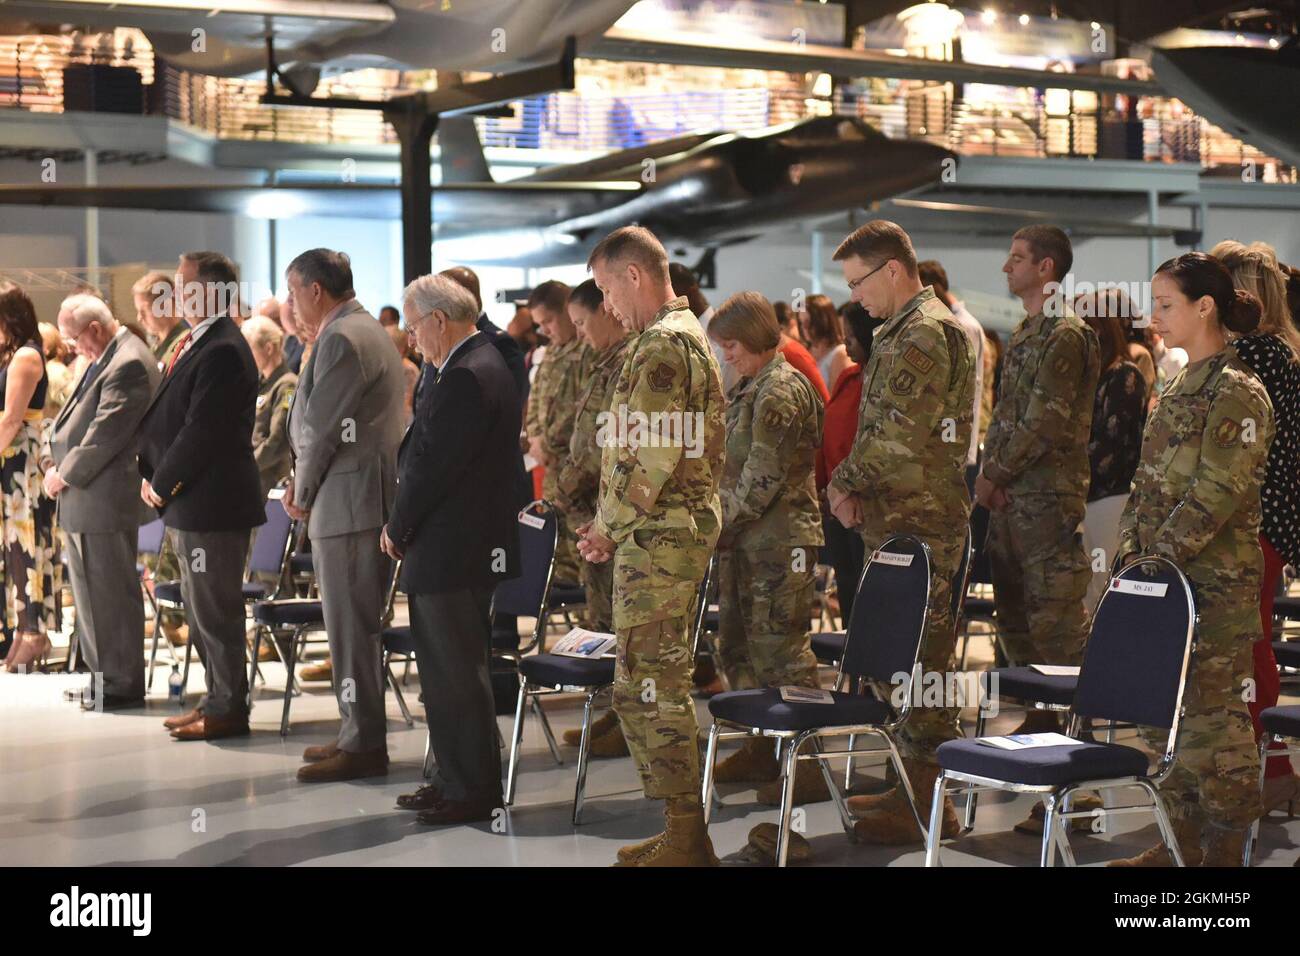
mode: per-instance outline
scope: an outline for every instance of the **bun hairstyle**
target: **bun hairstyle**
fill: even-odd
[[[1190,252],[1166,261],[1156,271],[1156,275],[1166,274],[1177,284],[1181,292],[1190,300],[1197,300],[1207,295],[1215,302],[1218,322],[1227,330],[1238,335],[1250,334],[1258,327],[1262,313],[1262,306],[1258,298],[1246,291],[1234,288],[1232,275],[1219,259],[1202,252]]]

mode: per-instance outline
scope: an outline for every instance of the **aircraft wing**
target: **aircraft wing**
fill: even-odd
[[[396,185],[355,183],[312,183],[277,186],[248,185],[80,186],[0,185],[0,205],[35,205],[74,208],[120,208],[164,211],[228,213],[268,219],[314,216],[392,219],[400,217],[400,194]],[[479,183],[449,184],[434,188],[433,214],[439,234],[510,228],[548,227],[625,202],[641,191],[638,183],[593,182],[589,183]]]

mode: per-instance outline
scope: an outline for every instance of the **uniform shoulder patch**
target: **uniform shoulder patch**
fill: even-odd
[[[916,368],[922,374],[928,374],[935,365],[935,361],[924,351],[919,346],[911,345],[904,352],[902,357],[904,361]]]
[[[1068,356],[1060,355],[1053,361],[1052,370],[1056,375],[1064,375],[1068,373],[1072,367],[1072,363]]]
[[[903,368],[894,375],[890,382],[891,391],[899,395],[906,395],[910,394],[916,382],[916,375],[908,369]]]
[[[783,416],[779,410],[775,408],[769,408],[763,413],[762,422],[765,427],[770,430],[779,428],[783,423]]]
[[[1215,427],[1213,431],[1213,439],[1216,445],[1222,448],[1228,448],[1237,444],[1242,428],[1241,423],[1229,417],[1224,417]]]
[[[660,362],[647,374],[651,390],[658,392],[667,392],[673,387],[677,371],[668,362]]]

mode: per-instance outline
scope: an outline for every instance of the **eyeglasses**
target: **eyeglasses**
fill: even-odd
[[[891,260],[887,259],[875,268],[862,276],[848,282],[848,288],[852,291],[856,290],[860,285],[890,262]]]
[[[408,319],[405,323],[405,327],[408,333],[413,333],[416,327],[422,324],[433,315],[436,310],[431,311],[421,315],[413,321]]]
[[[63,338],[68,344],[75,347],[77,341],[89,328],[92,323],[98,323],[99,319],[90,319],[87,323],[79,332],[72,336],[64,335]]]

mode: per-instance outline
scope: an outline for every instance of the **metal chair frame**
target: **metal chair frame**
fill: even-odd
[[[1167,559],[1149,557],[1138,560],[1123,570],[1121,575],[1152,563],[1172,570],[1186,597],[1188,613],[1188,626],[1173,715],[1164,751],[1159,757],[1155,771],[1143,775],[1075,781],[1059,785],[1034,785],[1017,783],[941,768],[935,780],[926,843],[925,866],[940,866],[941,818],[949,783],[960,784],[953,792],[965,794],[970,802],[979,792],[998,791],[1039,794],[1046,810],[1040,854],[1040,866],[1053,867],[1058,851],[1067,866],[1076,866],[1069,840],[1071,821],[1078,818],[1152,812],[1163,841],[1180,867],[1185,865],[1165,807],[1157,788],[1173,768],[1177,757],[1178,739],[1185,708],[1184,699],[1188,669],[1195,649],[1199,619],[1191,586],[1181,570]],[[1149,803],[1081,811],[1071,810],[1074,797],[1080,791],[1103,791],[1137,788],[1147,796]],[[1071,705],[1067,730],[1070,736],[1077,737],[1082,730],[1082,718]],[[974,808],[968,803],[968,815]]]

